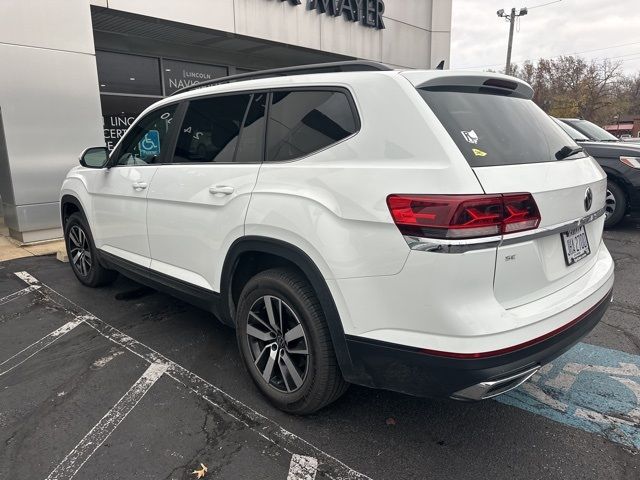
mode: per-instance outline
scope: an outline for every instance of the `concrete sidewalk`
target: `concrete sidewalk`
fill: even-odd
[[[4,217],[0,217],[0,262],[24,257],[44,255],[57,254],[60,250],[64,255],[66,259],[65,245],[63,239],[23,244],[10,237],[8,229],[4,223]]]

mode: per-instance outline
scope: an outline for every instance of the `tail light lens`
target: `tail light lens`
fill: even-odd
[[[640,157],[639,157],[620,156],[620,161],[631,168],[640,169]]]
[[[527,193],[489,195],[389,195],[386,201],[392,216],[402,234],[420,237],[459,239],[485,237],[518,232],[537,228],[541,218],[538,208],[531,194]]]

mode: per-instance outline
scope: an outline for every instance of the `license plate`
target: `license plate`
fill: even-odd
[[[590,253],[590,248],[586,231],[584,226],[581,226],[561,233],[561,237],[564,251],[566,265],[569,266],[588,256]]]

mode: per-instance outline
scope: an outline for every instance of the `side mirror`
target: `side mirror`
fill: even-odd
[[[80,156],[79,163],[83,166],[89,168],[102,168],[106,166],[109,160],[109,156],[108,151],[105,147],[91,147],[84,150]]]

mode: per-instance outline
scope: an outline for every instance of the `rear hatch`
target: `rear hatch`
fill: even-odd
[[[523,305],[559,290],[581,277],[594,265],[601,242],[604,219],[600,214],[605,204],[606,176],[594,160],[590,157],[540,109],[530,100],[532,92],[526,84],[503,77],[496,78],[473,76],[466,80],[462,77],[449,77],[448,85],[442,81],[424,83],[418,86],[418,91],[445,128],[469,164],[486,194],[531,193],[540,213],[540,225],[534,230],[505,235],[497,248],[494,288],[496,298],[507,308]]]

